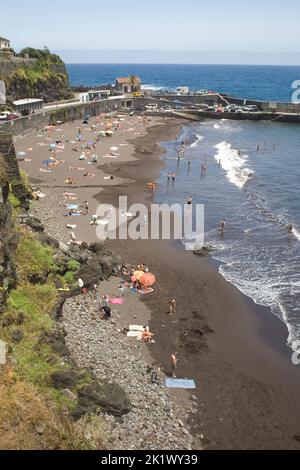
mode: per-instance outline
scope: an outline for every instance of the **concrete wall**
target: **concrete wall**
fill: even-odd
[[[167,94],[165,95],[161,95],[157,96],[158,101],[159,100],[176,101],[176,100],[187,104],[187,103],[198,104],[206,104],[210,105],[222,103],[222,100],[219,95],[214,94],[202,96],[203,95],[171,95]],[[226,105],[225,100],[224,103]]]
[[[79,119],[83,119],[85,115],[96,116],[104,112],[109,112],[123,109],[122,108],[122,100],[102,100],[104,101],[82,104],[75,104],[77,105],[54,109],[38,113],[12,121],[8,121],[0,124],[0,133],[10,133],[15,136],[24,134],[34,129],[37,129],[58,121],[65,122]]]

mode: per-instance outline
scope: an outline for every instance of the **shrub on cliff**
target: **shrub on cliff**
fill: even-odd
[[[35,63],[28,65],[23,65],[16,69],[6,80],[7,90],[7,94],[12,96],[16,99],[29,98],[41,98],[46,102],[56,101],[58,100],[67,99],[71,97],[67,72],[64,64],[60,57],[52,53],[47,49],[42,50],[30,48],[26,48],[21,51],[20,55],[25,57],[28,54],[30,58],[36,59]]]

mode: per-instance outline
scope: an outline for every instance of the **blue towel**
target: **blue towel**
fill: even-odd
[[[196,384],[194,380],[177,379],[167,378],[166,381],[166,387],[168,388],[187,389],[197,389]]]

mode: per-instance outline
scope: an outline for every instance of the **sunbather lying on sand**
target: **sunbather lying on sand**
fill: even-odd
[[[80,167],[76,166],[70,166],[69,169],[71,171],[85,171],[85,168]]]
[[[66,183],[64,184],[73,185],[78,184],[78,181],[75,179],[71,177],[67,178],[64,182]]]
[[[84,176],[85,177],[94,177],[97,175],[89,173],[85,173]]]

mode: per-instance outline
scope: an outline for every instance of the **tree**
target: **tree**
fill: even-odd
[[[131,91],[134,92],[138,91],[138,87],[139,81],[138,77],[135,75],[131,75],[129,79],[129,82],[131,87]]]

